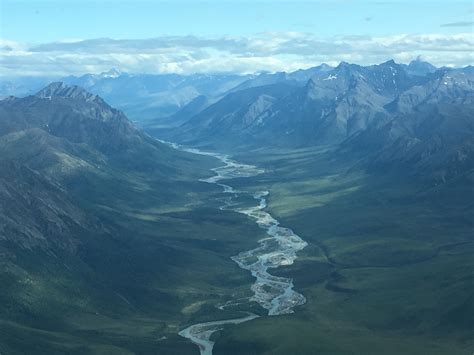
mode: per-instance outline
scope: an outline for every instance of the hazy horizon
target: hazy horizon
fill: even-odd
[[[468,1],[444,3],[439,1],[384,2],[368,1],[299,1],[295,2],[277,1],[170,2],[156,1],[94,1],[61,3],[57,1],[7,1],[1,4],[0,73],[3,77],[34,76],[63,76],[105,72],[113,68],[130,73],[162,74],[225,73],[244,74],[248,73],[290,71],[312,67],[325,63],[335,66],[342,61],[363,65],[376,64],[392,59],[399,63],[407,63],[419,56],[436,66],[463,67],[474,63],[473,45],[474,40],[472,4]]]

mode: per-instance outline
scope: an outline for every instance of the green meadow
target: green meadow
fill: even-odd
[[[467,187],[473,180],[472,175],[442,186],[430,186],[393,173],[369,175],[357,167],[357,162],[332,159],[328,148],[287,151],[258,151],[236,157],[239,161],[253,163],[266,169],[266,173],[252,178],[231,180],[232,186],[250,191],[270,190],[268,210],[285,226],[291,228],[308,243],[294,264],[274,271],[278,275],[293,278],[296,289],[306,297],[307,303],[290,315],[259,318],[243,324],[227,327],[216,335],[215,354],[454,354],[471,354],[474,349],[473,332],[474,296],[474,249],[472,237],[472,198]],[[0,294],[0,354],[198,354],[198,348],[177,334],[180,329],[192,323],[236,317],[240,308],[221,312],[214,306],[249,295],[253,278],[229,258],[239,252],[253,248],[265,232],[243,214],[219,210],[222,194],[218,186],[202,183],[198,179],[211,174],[210,169],[218,163],[211,158],[197,157],[198,165],[190,163],[180,180],[171,181],[143,174],[109,170],[100,174],[89,173],[68,181],[68,189],[103,225],[103,233],[93,235],[77,231],[82,241],[76,254],[16,250],[18,270],[3,268],[0,279],[5,291]],[[261,314],[262,310],[251,304],[252,309]]]
[[[270,190],[269,210],[283,225],[291,228],[309,244],[300,254],[295,264],[275,270],[275,274],[293,278],[296,289],[307,297],[307,303],[296,309],[293,315],[262,318],[235,326],[222,334],[215,347],[215,354],[472,354],[474,347],[474,262],[472,195],[473,176],[466,176],[443,186],[430,186],[407,178],[405,174],[367,174],[357,167],[357,162],[331,159],[328,149],[314,150],[307,149],[288,152],[276,151],[242,155],[239,159],[265,167],[267,174],[252,179],[235,181],[241,188]]]
[[[83,173],[67,181],[69,191],[86,210],[92,211],[103,232],[94,235],[78,230],[81,242],[76,253],[15,249],[16,268],[8,264],[1,268],[0,280],[3,290],[0,294],[0,354],[198,354],[197,347],[178,335],[178,331],[187,324],[235,315],[217,310],[215,305],[231,299],[249,295],[252,278],[229,258],[242,250],[252,248],[263,233],[254,223],[242,215],[218,210],[221,188],[197,180],[212,174],[209,169],[217,165],[214,159],[197,157],[179,179],[165,180],[161,177],[110,169],[101,173]]]

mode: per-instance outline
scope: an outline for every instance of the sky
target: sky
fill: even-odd
[[[379,63],[393,58],[398,62],[408,62],[418,56],[439,66],[465,66],[474,62],[474,1],[436,1],[430,0],[368,1],[346,0],[294,1],[265,0],[243,1],[218,0],[202,1],[114,1],[110,0],[76,1],[0,0],[0,76],[38,75],[60,76],[72,74],[97,73],[113,68],[132,73],[190,73],[288,71],[314,66],[325,62],[334,65],[342,61],[364,64]]]

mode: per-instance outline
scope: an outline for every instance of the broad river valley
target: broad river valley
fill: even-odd
[[[195,154],[211,156],[221,161],[223,165],[213,169],[214,176],[200,180],[206,183],[215,184],[221,187],[224,196],[221,210],[228,210],[247,215],[255,221],[259,227],[265,230],[267,237],[260,240],[254,249],[243,251],[231,258],[239,267],[250,272],[256,281],[251,285],[252,296],[243,300],[237,300],[218,306],[221,310],[230,305],[256,302],[267,311],[268,316],[287,314],[293,312],[293,308],[305,303],[305,297],[294,290],[293,281],[288,278],[273,276],[269,271],[280,266],[293,264],[298,252],[308,244],[290,229],[282,226],[270,213],[266,212],[268,191],[260,191],[253,193],[236,189],[226,183],[233,178],[249,178],[263,173],[264,171],[255,166],[236,162],[226,155],[202,151],[197,149],[184,147],[173,143],[164,142],[176,149]],[[190,340],[199,347],[201,355],[208,355],[212,354],[214,343],[211,339],[212,334],[222,329],[228,324],[238,324],[257,318],[255,314],[248,312],[239,318],[228,319],[202,323],[193,324],[180,331],[180,335]],[[250,198],[256,202],[250,206],[243,206],[237,201]]]

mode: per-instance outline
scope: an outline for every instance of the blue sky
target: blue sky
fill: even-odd
[[[170,2],[152,1],[42,1],[2,0],[2,36],[6,39],[30,42],[47,42],[65,39],[88,39],[104,37],[119,38],[147,38],[165,35],[197,35],[201,36],[246,35],[269,31],[298,31],[315,33],[321,36],[346,35],[386,35],[402,33],[456,33],[463,29],[472,31],[473,7],[472,2],[440,1],[309,1],[302,2],[274,1],[174,1]]]
[[[112,65],[127,71],[174,72],[188,72],[216,70],[248,72],[260,70],[282,70],[315,65],[323,61],[334,63],[344,60],[366,64],[393,57],[401,61],[407,61],[419,55],[440,65],[464,65],[472,63],[473,25],[473,1],[349,1],[225,1],[110,1],[65,1],[1,0],[0,31],[3,51],[0,49],[0,73],[14,75],[14,60],[23,67],[22,73],[39,74],[51,67],[51,72],[66,71],[69,64],[71,73],[102,70]],[[61,47],[61,43],[83,41],[81,45],[72,46],[68,44]],[[337,42],[335,51],[331,54],[330,45]],[[38,61],[37,69],[27,58]],[[243,59],[240,64],[235,59],[236,55]],[[54,55],[58,58],[54,70]],[[300,51],[296,50],[295,43],[299,43]],[[96,41],[107,37],[110,41]],[[258,50],[259,45],[268,51]],[[294,47],[288,52],[284,47]],[[153,42],[146,39],[162,39]],[[150,65],[158,60],[160,64]]]

